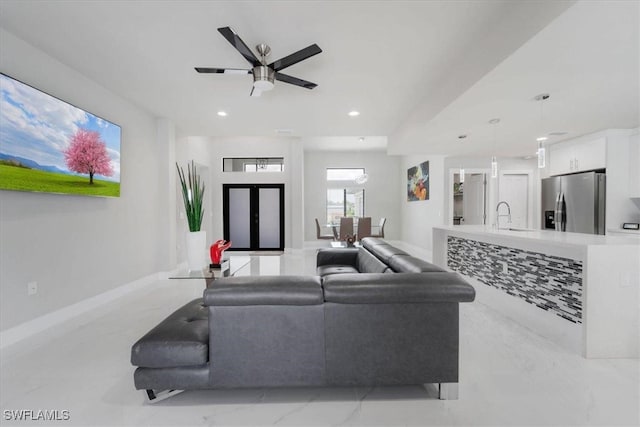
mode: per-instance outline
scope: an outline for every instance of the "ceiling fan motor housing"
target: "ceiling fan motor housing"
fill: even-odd
[[[274,85],[275,75],[275,71],[267,66],[257,66],[253,68],[254,89],[255,88],[261,91],[267,91],[272,89]]]

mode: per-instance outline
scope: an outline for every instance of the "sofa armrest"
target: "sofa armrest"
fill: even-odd
[[[329,275],[323,279],[324,297],[325,301],[346,304],[377,304],[400,303],[453,302],[472,302],[475,298],[475,289],[456,273],[446,272],[431,272],[429,273],[407,273],[385,274],[368,273]]]
[[[320,249],[317,254],[317,260],[316,267],[328,265],[347,265],[356,268],[357,264],[358,248],[328,248],[324,249]]]
[[[262,305],[318,305],[323,303],[322,289],[319,276],[240,276],[216,279],[209,288],[204,291],[204,305],[209,306],[239,306]]]

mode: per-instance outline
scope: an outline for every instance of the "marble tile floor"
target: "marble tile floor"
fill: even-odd
[[[91,425],[114,426],[284,425],[303,426],[328,425],[440,425],[481,426],[544,425],[564,426],[575,425],[640,425],[640,369],[638,360],[586,360],[540,337],[480,303],[462,304],[460,322],[460,400],[440,401],[434,386],[355,388],[303,388],[189,391],[154,405],[146,404],[143,393],[134,389],[132,376],[134,369],[129,362],[131,344],[176,308],[202,294],[203,284],[196,280],[160,280],[152,285],[128,295],[93,313],[79,324],[62,326],[4,349],[0,355],[1,381],[0,395],[1,425]],[[268,262],[268,271],[280,270],[280,274],[312,274],[315,264],[315,250],[308,249],[297,253],[287,253]],[[33,422],[8,420],[5,411],[20,410],[69,410],[69,421]]]

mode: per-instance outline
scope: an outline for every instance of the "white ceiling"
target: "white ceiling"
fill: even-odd
[[[277,136],[276,129],[287,129],[304,140],[305,149],[384,149],[388,135],[390,154],[425,153],[451,154],[491,152],[494,143],[486,122],[493,117],[502,117],[497,144],[505,155],[527,155],[537,107],[530,99],[540,91],[552,93],[545,116],[553,116],[552,130],[565,130],[573,136],[604,128],[638,126],[638,2],[586,2],[573,6],[571,1],[321,1],[93,1],[1,0],[0,23],[2,27],[125,98],[155,114],[173,120],[182,134],[206,136]],[[250,97],[251,75],[196,74],[194,66],[247,68],[247,62],[216,30],[231,25],[250,47],[266,42],[272,49],[271,60],[278,59],[316,42],[324,52],[287,69],[286,73],[319,84],[315,90],[309,90],[277,82],[275,89],[259,98]],[[470,134],[463,146],[457,138],[458,133]],[[346,115],[353,108],[362,112],[356,119]],[[215,113],[224,109],[229,115],[221,119]]]

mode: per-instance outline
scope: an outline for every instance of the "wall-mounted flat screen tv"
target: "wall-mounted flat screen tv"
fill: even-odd
[[[120,197],[120,162],[121,128],[117,125],[45,93],[0,72],[0,189],[110,197]]]

